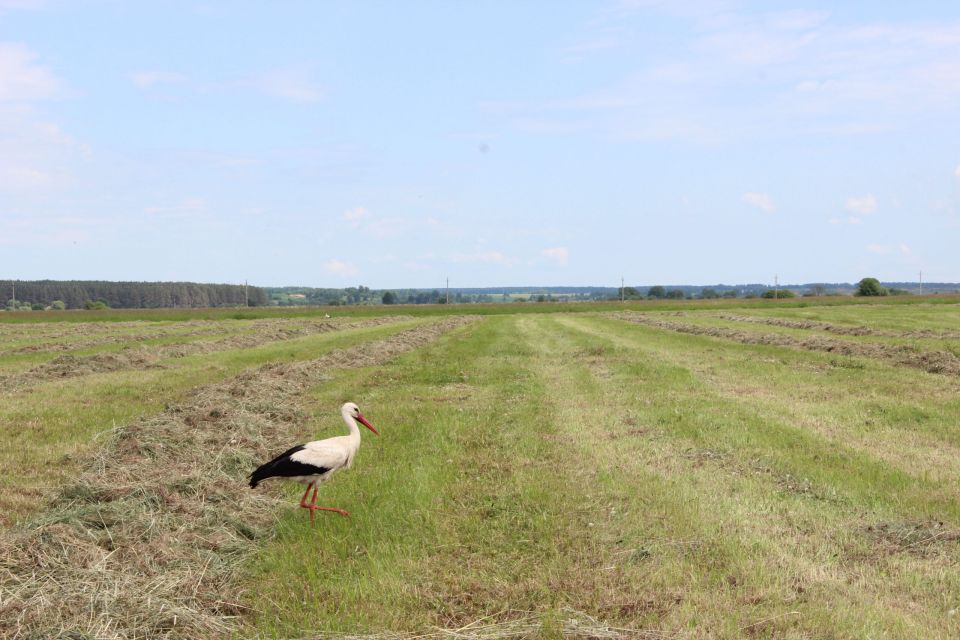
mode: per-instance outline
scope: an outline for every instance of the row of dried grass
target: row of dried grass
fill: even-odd
[[[613,627],[585,613],[568,608],[558,611],[534,612],[506,611],[479,619],[464,626],[447,629],[440,628],[414,633],[398,633],[388,632],[373,634],[315,634],[301,640],[513,640],[537,638],[561,638],[591,640],[616,640],[630,638],[654,640],[671,637],[666,633],[653,630],[641,630]]]
[[[737,322],[753,323],[797,329],[810,330],[818,330],[840,335],[888,337],[893,338],[956,339],[960,338],[960,332],[940,331],[925,329],[919,329],[908,331],[900,331],[882,330],[862,325],[843,325],[820,321],[804,320],[794,320],[782,318],[763,317],[721,313],[714,316],[716,317]]]
[[[948,351],[922,351],[908,345],[892,345],[846,341],[819,336],[801,338],[780,334],[749,332],[729,328],[698,325],[661,319],[651,315],[633,312],[620,312],[609,315],[614,318],[676,332],[717,337],[747,344],[782,346],[849,356],[860,356],[890,361],[898,365],[907,366],[938,374],[960,375],[960,358]]]
[[[86,356],[63,355],[25,371],[0,377],[0,389],[7,392],[19,391],[30,385],[53,379],[67,378],[130,369],[163,368],[162,360],[237,349],[250,348],[270,343],[298,338],[321,333],[382,325],[411,319],[407,316],[391,316],[371,318],[352,322],[323,321],[281,321],[275,320],[255,321],[253,332],[236,335],[231,335],[217,340],[153,346],[130,347],[117,352],[103,353]]]
[[[150,418],[109,432],[99,453],[86,462],[75,483],[59,491],[42,517],[0,535],[0,636],[7,638],[213,638],[231,635],[244,611],[235,577],[244,557],[271,531],[278,505],[278,489],[250,492],[244,478],[257,462],[289,443],[293,430],[308,419],[297,400],[310,388],[326,379],[331,370],[377,364],[419,347],[471,319],[452,317],[302,363],[266,365],[219,384],[198,388],[189,401]]]

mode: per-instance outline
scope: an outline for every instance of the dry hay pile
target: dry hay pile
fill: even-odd
[[[909,331],[885,331],[861,325],[841,325],[820,321],[796,320],[727,314],[716,314],[715,317],[736,322],[755,323],[797,329],[824,331],[840,335],[890,337],[891,338],[912,338],[953,339],[960,338],[960,333],[955,332],[920,329]]]
[[[130,369],[165,368],[159,360],[237,349],[250,348],[274,342],[292,339],[321,333],[382,325],[411,319],[408,315],[374,318],[348,323],[325,321],[310,321],[287,323],[281,320],[257,321],[253,333],[231,336],[213,341],[157,346],[129,347],[116,352],[104,353],[87,356],[62,355],[23,372],[0,376],[0,389],[7,392],[18,391],[29,385],[53,379],[67,378]]]
[[[307,390],[326,379],[331,369],[365,366],[383,362],[421,346],[473,318],[453,317],[400,332],[389,338],[330,353],[312,361],[282,365],[266,365],[219,384],[198,388],[190,401],[135,424],[113,430],[98,455],[88,460],[73,485],[63,488],[42,517],[0,535],[0,636],[7,638],[211,638],[234,634],[243,609],[235,578],[244,557],[264,536],[269,536],[279,504],[278,491],[250,492],[245,478],[258,462],[285,446],[308,418],[297,402]]]
[[[850,356],[860,356],[889,360],[897,364],[916,368],[932,373],[960,375],[960,358],[948,351],[920,351],[910,346],[852,342],[817,336],[806,338],[799,338],[787,335],[746,332],[723,327],[704,326],[665,320],[633,312],[618,312],[610,315],[614,318],[676,332],[722,338],[748,344],[783,346]]]

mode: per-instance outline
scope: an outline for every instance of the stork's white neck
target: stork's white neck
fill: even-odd
[[[346,410],[342,410],[342,417],[349,429],[349,438],[356,443],[356,446],[359,446],[361,436],[360,435],[359,425],[352,415]]]

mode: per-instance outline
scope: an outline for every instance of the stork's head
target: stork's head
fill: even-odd
[[[376,429],[362,414],[357,404],[351,402],[347,402],[342,407],[342,412],[344,416],[348,416],[360,422],[361,423],[375,434],[379,436],[379,432]]]

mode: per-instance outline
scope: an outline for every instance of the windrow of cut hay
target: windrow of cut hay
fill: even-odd
[[[856,342],[817,336],[803,338],[786,335],[740,331],[732,328],[705,326],[663,319],[652,315],[634,312],[617,312],[608,316],[621,320],[681,333],[722,338],[746,344],[767,345],[795,348],[847,356],[859,356],[886,360],[902,366],[908,366],[932,373],[951,375],[960,375],[960,358],[948,351],[923,351],[909,345],[892,345]]]
[[[926,329],[920,329],[905,331],[882,330],[862,325],[845,325],[819,321],[765,317],[720,313],[712,316],[722,319],[737,322],[762,324],[802,330],[815,330],[827,332],[839,335],[868,336],[896,338],[953,339],[960,339],[960,332],[942,331]]]
[[[162,360],[237,349],[243,349],[323,333],[376,326],[410,320],[408,315],[371,318],[352,322],[320,321],[257,321],[253,331],[216,340],[153,346],[132,347],[113,352],[84,356],[62,355],[23,372],[0,376],[0,389],[4,392],[14,392],[43,381],[130,369],[163,368]]]
[[[233,634],[243,609],[235,578],[245,556],[271,531],[276,513],[284,506],[277,487],[251,493],[245,479],[257,462],[287,446],[307,419],[299,398],[338,369],[375,365],[422,346],[474,318],[450,317],[306,362],[265,365],[222,383],[197,388],[188,402],[169,408],[161,414],[113,431],[103,449],[84,463],[75,483],[59,490],[42,517],[0,535],[0,636],[7,638],[212,638]]]
[[[183,339],[208,336],[215,337],[237,331],[239,324],[233,326],[223,323],[215,323],[207,321],[191,321],[172,325],[152,326],[156,323],[143,323],[147,326],[138,326],[136,333],[126,333],[119,329],[112,332],[91,332],[86,325],[71,325],[68,331],[62,331],[57,336],[25,334],[10,342],[20,343],[28,340],[30,344],[0,349],[0,356],[30,353],[54,353],[74,351],[110,345],[135,343],[161,339]]]

